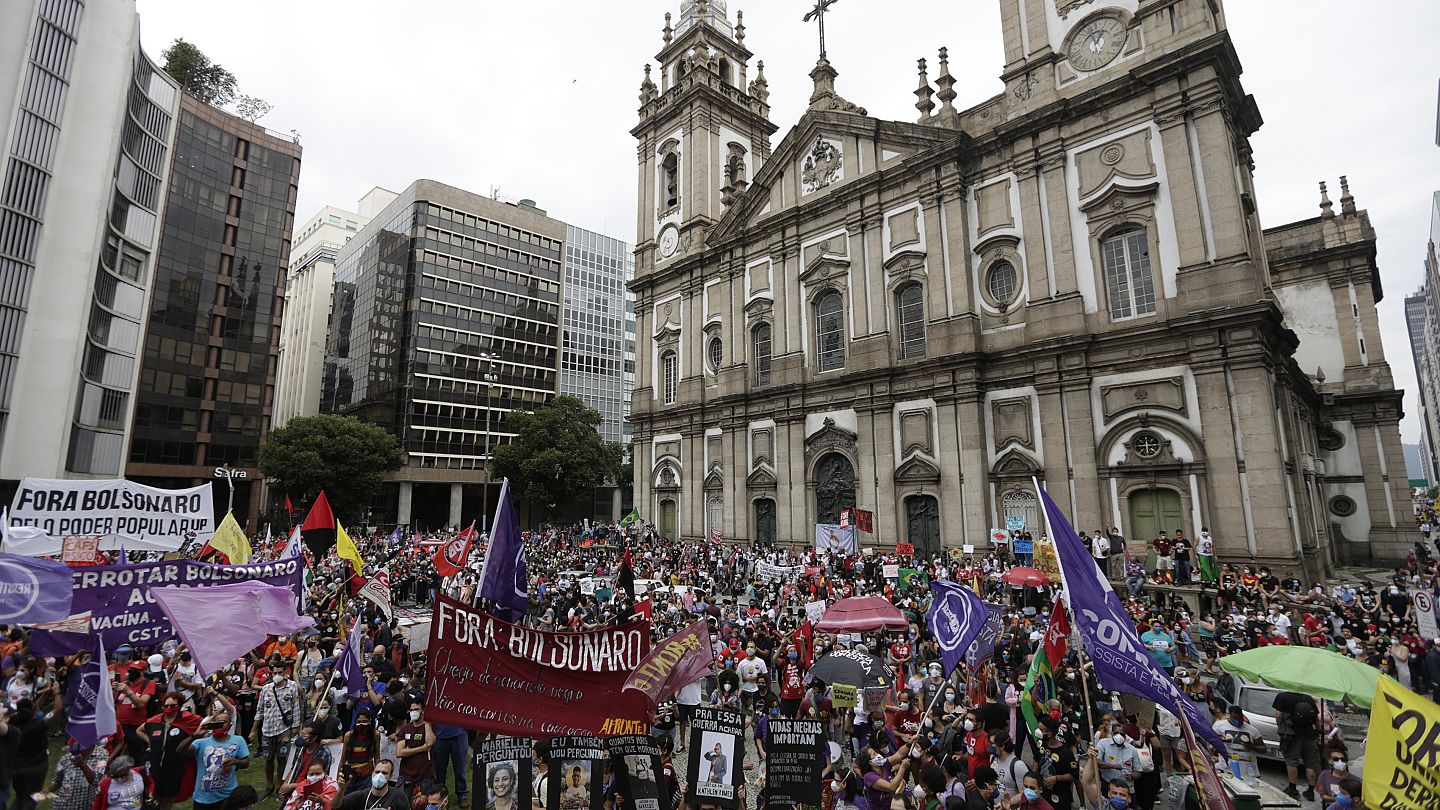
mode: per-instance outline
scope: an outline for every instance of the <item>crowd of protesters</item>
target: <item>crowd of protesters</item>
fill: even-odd
[[[1015,562],[1034,562],[1004,545],[981,554],[902,558],[892,553],[830,554],[807,548],[746,548],[718,542],[669,542],[644,523],[624,530],[611,523],[526,534],[531,603],[525,622],[544,630],[587,630],[630,620],[644,597],[656,641],[708,616],[717,657],[716,674],[688,685],[658,707],[654,727],[672,787],[681,780],[669,758],[695,742],[688,723],[696,705],[742,710],[760,758],[771,717],[814,717],[824,720],[834,742],[823,782],[823,810],[1019,808],[1156,807],[1178,785],[1187,766],[1177,718],[1101,691],[1074,650],[1053,673],[1053,688],[1040,700],[1022,686],[1052,609],[1051,589],[1013,587],[1000,578]],[[277,636],[208,679],[200,677],[188,650],[172,641],[154,649],[117,648],[110,659],[118,733],[88,748],[71,743],[52,761],[50,738],[63,736],[66,686],[89,654],[47,660],[29,655],[25,627],[0,627],[0,680],[6,691],[0,714],[0,807],[29,810],[44,800],[59,810],[162,810],[188,800],[199,810],[238,810],[273,798],[288,810],[445,810],[470,808],[469,756],[474,734],[424,718],[425,662],[403,624],[353,594],[356,578],[334,557],[313,562],[308,603],[316,624],[296,637]],[[1180,532],[1130,543],[1113,530],[1084,537],[1097,563],[1116,581],[1151,656],[1210,717],[1231,748],[1239,774],[1253,776],[1255,755],[1266,748],[1215,660],[1229,652],[1276,644],[1322,646],[1367,662],[1419,692],[1440,696],[1440,640],[1420,637],[1409,593],[1440,588],[1429,537],[1383,587],[1340,579],[1331,586],[1278,577],[1266,566],[1224,562],[1210,573],[1198,555],[1214,549],[1207,532],[1194,544]],[[1340,808],[1363,803],[1358,782],[1345,768],[1359,748],[1309,696],[1283,692],[1274,710],[1292,795]],[[967,583],[1007,609],[993,658],[978,671],[942,672],[939,646],[924,627],[929,578]],[[357,536],[368,574],[385,565],[396,605],[429,605],[437,592],[468,601],[474,595],[478,564],[444,581],[435,573],[425,536],[405,538]],[[909,621],[905,631],[834,635],[807,631],[805,604],[878,593],[892,601]],[[879,704],[837,707],[832,685],[808,675],[808,666],[828,653],[848,650],[879,657],[894,676]],[[364,692],[351,696],[334,668],[352,618],[362,622]],[[239,784],[238,771],[264,772],[263,791]],[[883,575],[892,564],[924,574],[909,583]],[[538,758],[533,803],[544,808],[544,762]],[[621,796],[607,795],[607,810],[632,810]],[[1027,700],[1038,717],[1033,734],[1023,715]],[[629,577],[621,577],[621,550],[629,550]],[[276,555],[279,549],[257,549],[257,560]],[[1181,596],[1199,593],[1199,611]]]

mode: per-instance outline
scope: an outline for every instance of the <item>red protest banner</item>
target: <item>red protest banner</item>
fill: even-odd
[[[855,522],[859,531],[870,533],[874,533],[873,519],[874,521],[874,511],[854,509]]]
[[[622,690],[627,678],[649,652],[649,626],[636,622],[599,630],[576,633],[544,632],[505,622],[462,603],[439,596],[433,612],[428,657],[430,663],[424,704],[427,720],[477,731],[532,737],[649,733],[648,707],[643,693]]]
[[[914,557],[914,545],[911,543],[905,542],[901,542],[896,544],[896,555],[904,557]]]

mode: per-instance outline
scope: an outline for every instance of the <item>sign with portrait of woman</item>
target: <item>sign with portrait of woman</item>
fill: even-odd
[[[477,794],[477,806],[487,810],[532,810],[532,739],[521,737],[502,736],[478,742],[473,750],[472,784]]]

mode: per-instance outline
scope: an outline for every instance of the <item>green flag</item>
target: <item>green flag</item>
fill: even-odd
[[[1053,673],[1048,657],[1043,647],[1038,647],[1035,653],[1020,696],[1020,708],[1030,734],[1033,736],[1038,726],[1034,705],[1035,698],[1045,702],[1056,694]]]
[[[637,510],[633,509],[625,516],[621,520],[618,525],[623,529],[628,529],[630,526],[639,521],[640,517]]]
[[[899,580],[903,588],[908,590],[917,586],[928,589],[929,585],[929,577],[925,572],[911,568],[903,568],[899,570]]]

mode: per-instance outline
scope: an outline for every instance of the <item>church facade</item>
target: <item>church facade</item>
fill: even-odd
[[[1322,185],[1319,217],[1266,230],[1259,220],[1248,137],[1263,123],[1256,102],[1245,93],[1220,0],[1002,0],[1005,92],[969,109],[959,109],[943,48],[932,80],[920,60],[915,121],[877,120],[837,91],[837,70],[823,55],[810,74],[815,90],[801,120],[773,146],[763,62],[752,64],[741,13],[732,23],[723,0],[683,0],[678,23],[667,14],[656,72],[647,65],[639,112],[636,265],[637,374],[632,409],[636,507],[668,537],[808,545],[816,523],[835,523],[846,507],[874,511],[874,530],[859,541],[882,549],[910,541],[920,553],[969,544],[985,550],[990,530],[1016,520],[1043,534],[1034,481],[1043,484],[1081,530],[1118,528],[1129,539],[1210,529],[1220,556],[1317,576],[1337,563],[1403,557],[1413,523],[1398,429],[1402,405],[1381,346],[1375,304],[1382,295],[1373,231],[1345,185],[1337,212]]]

